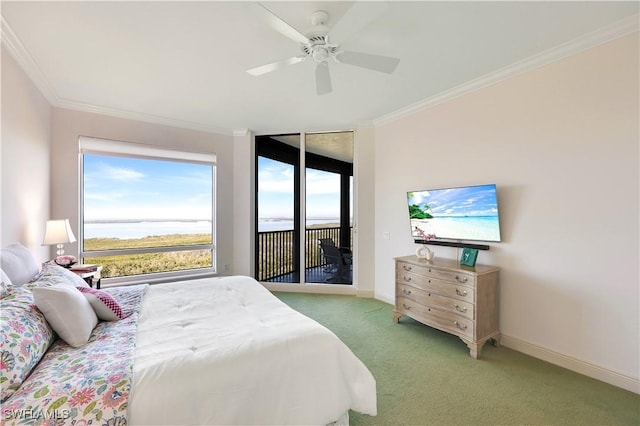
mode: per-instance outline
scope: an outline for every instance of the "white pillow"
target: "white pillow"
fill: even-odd
[[[0,271],[0,278],[2,283],[8,286],[12,285],[12,283],[8,276],[6,274],[1,268]]]
[[[83,286],[85,287],[89,287],[86,281],[76,274],[68,269],[53,263],[48,262],[43,265],[42,269],[42,273],[38,278],[36,282],[40,285],[65,284],[77,287]]]
[[[36,305],[52,328],[65,342],[74,347],[79,347],[87,343],[92,331],[97,324],[98,320],[96,314],[88,301],[79,290],[72,286],[64,284],[58,284],[53,286],[43,287],[36,287],[32,289]]]
[[[37,262],[28,248],[17,243],[0,250],[0,266],[7,276],[13,285],[21,285],[29,282],[40,272],[40,268]]]

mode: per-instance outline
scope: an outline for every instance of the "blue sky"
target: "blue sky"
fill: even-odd
[[[212,210],[212,165],[207,165],[168,161],[105,156],[85,154],[83,159],[84,165],[84,221],[118,219],[210,219]]]
[[[258,199],[259,205],[258,212],[260,218],[293,218],[294,166],[262,157],[258,158]],[[340,179],[338,174],[311,169],[306,169],[307,218],[338,218],[340,202]]]
[[[425,204],[431,207],[430,213],[434,216],[494,216],[498,215],[495,188],[494,184],[478,186],[412,192],[408,194],[408,198],[409,204],[417,204],[423,208]]]
[[[84,165],[84,221],[118,219],[206,219],[211,217],[212,200],[211,185],[212,179],[211,166],[190,163],[85,154],[83,159]],[[259,157],[259,212],[261,218],[293,218],[293,166]],[[339,218],[339,175],[308,168],[306,174],[307,208],[307,218]]]

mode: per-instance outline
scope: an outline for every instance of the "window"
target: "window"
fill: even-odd
[[[145,145],[81,137],[80,141],[81,199],[80,253],[83,263],[101,263],[104,282],[135,281],[133,277],[143,275],[145,281],[215,272],[215,226],[214,213],[216,165],[214,155],[165,150]]]

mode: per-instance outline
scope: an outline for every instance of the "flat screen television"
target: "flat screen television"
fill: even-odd
[[[412,237],[418,242],[426,240],[428,235],[435,235],[436,240],[478,241],[501,242],[496,184],[483,185],[414,191],[407,193],[407,198]]]

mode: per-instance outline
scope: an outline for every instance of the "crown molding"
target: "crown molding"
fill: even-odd
[[[3,16],[0,14],[0,23],[1,41],[8,51],[27,75],[33,82],[42,94],[53,106],[58,102],[58,96],[52,85],[35,61],[27,51],[22,43]]]
[[[167,117],[141,113],[99,106],[62,99],[58,99],[54,106],[60,108],[79,111],[132,120],[186,129],[226,135],[232,135],[233,133],[231,129],[222,128],[186,121],[168,118]]]
[[[0,15],[1,41],[8,51],[50,104],[54,107],[104,115],[114,117],[139,121],[218,134],[233,135],[232,129],[221,128],[198,123],[172,119],[165,117],[146,114],[112,108],[103,107],[84,103],[61,99],[37,63],[31,56],[4,17]]]
[[[462,96],[498,83],[523,73],[530,71],[616,39],[638,31],[640,27],[640,15],[636,14],[610,25],[576,38],[538,54],[512,64],[420,101],[373,120],[373,125],[377,127],[405,117],[412,114],[441,104]]]
[[[380,126],[422,110],[427,109],[500,82],[520,74],[533,70],[583,51],[638,31],[640,27],[640,15],[636,14],[608,26],[576,38],[565,43],[477,78],[418,102],[367,122],[360,123],[358,127]],[[52,106],[163,125],[228,135],[235,135],[245,130],[222,128],[147,114],[104,107],[61,99],[50,82],[1,14],[0,17],[2,43]]]
[[[233,134],[234,137],[245,137],[249,135],[250,133],[250,129],[246,128],[242,129],[234,129],[232,134]]]

